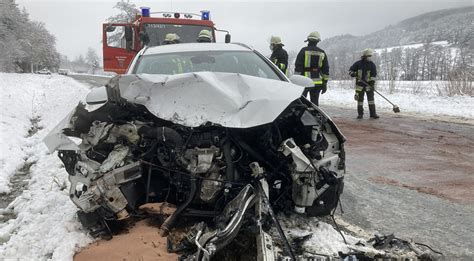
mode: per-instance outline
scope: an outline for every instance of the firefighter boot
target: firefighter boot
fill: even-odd
[[[378,119],[379,117],[376,113],[375,104],[369,104],[369,106],[370,118],[374,119]]]
[[[358,105],[357,109],[358,113],[357,119],[363,119],[363,105]]]

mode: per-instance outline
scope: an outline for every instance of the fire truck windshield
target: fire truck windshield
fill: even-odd
[[[210,27],[198,25],[187,25],[165,24],[144,24],[144,28],[150,39],[149,46],[154,46],[161,45],[167,33],[176,33],[180,38],[180,43],[189,43],[196,42],[200,31],[204,29],[209,30],[212,32],[212,28]]]

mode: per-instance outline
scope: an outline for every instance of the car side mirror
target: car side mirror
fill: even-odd
[[[292,83],[306,88],[307,87],[313,87],[314,85],[313,81],[311,78],[301,75],[294,75],[292,76],[291,76],[290,80]]]
[[[101,104],[107,102],[108,99],[106,87],[105,86],[101,86],[103,87],[94,88],[87,94],[86,99],[86,103],[89,105]]]
[[[231,36],[228,32],[225,36],[225,43],[230,43],[231,41]]]

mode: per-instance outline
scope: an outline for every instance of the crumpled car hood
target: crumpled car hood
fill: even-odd
[[[240,74],[228,73],[198,72],[167,76],[163,75],[153,75],[147,74],[122,76],[119,81],[120,95],[130,102],[144,105],[152,113],[159,118],[189,127],[196,127],[209,122],[231,128],[248,128],[272,122],[290,103],[301,96],[304,88],[287,82],[256,77]]]
[[[107,86],[119,92],[120,96],[129,102],[143,105],[152,113],[159,118],[188,127],[197,127],[209,122],[231,128],[248,128],[269,123],[275,120],[282,111],[292,102],[301,96],[304,88],[288,82],[260,78],[241,74],[228,73],[198,72],[167,76],[146,74],[120,76],[118,80],[118,87],[111,82]],[[45,137],[44,141],[50,152],[57,150],[78,150],[79,146],[63,133],[64,129],[70,128],[75,120],[76,108],[71,112]],[[89,109],[96,110],[102,105],[92,105]]]

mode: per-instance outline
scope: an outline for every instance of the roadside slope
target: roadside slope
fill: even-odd
[[[0,225],[0,259],[46,260],[44,259],[66,260],[71,259],[76,249],[88,244],[91,240],[81,228],[75,217],[76,208],[69,199],[67,174],[56,154],[48,154],[47,150],[42,141],[43,137],[71,110],[76,106],[79,101],[89,91],[87,87],[67,77],[24,74],[6,74],[0,73],[1,96],[0,109],[1,157],[0,188],[5,192],[10,192],[9,179],[25,164],[29,165],[25,189],[10,203],[6,209],[0,209],[0,216],[9,213],[10,219]]]

